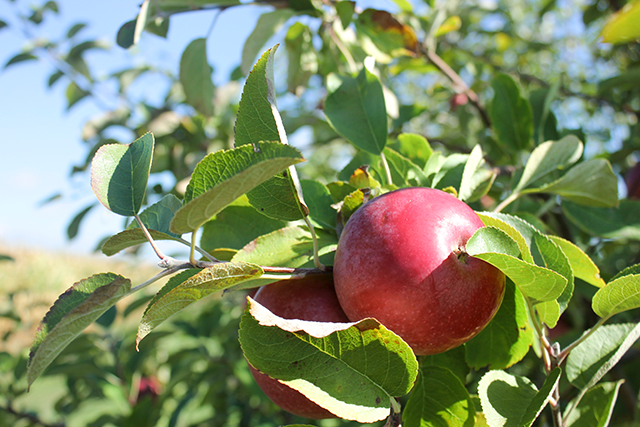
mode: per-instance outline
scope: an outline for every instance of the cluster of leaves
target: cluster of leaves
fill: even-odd
[[[492,213],[478,212],[486,226],[476,232],[467,245],[468,253],[499,268],[508,278],[508,290],[498,314],[482,333],[457,350],[418,361],[404,341],[374,320],[318,327],[317,323],[280,319],[251,299],[240,325],[240,340],[245,358],[257,369],[294,388],[343,419],[366,422],[397,418],[402,410],[395,399],[411,393],[403,413],[404,426],[460,420],[470,425],[531,425],[550,401],[558,425],[580,425],[583,416],[597,416],[608,421],[620,384],[604,383],[593,388],[634,342],[635,323],[610,325],[608,334],[600,333],[603,323],[616,314],[640,307],[638,265],[625,269],[605,285],[595,264],[578,246],[558,236],[549,235],[517,216],[497,212],[527,193],[558,195],[562,204],[579,208],[617,206],[616,179],[606,159],[581,160],[583,145],[575,136],[539,144],[531,153],[510,195]],[[156,278],[132,288],[130,280],[112,273],[102,273],[80,281],[60,297],[43,320],[31,350],[27,377],[30,385],[76,336],[122,298],[141,289],[163,276],[179,272],[150,301],[138,327],[137,344],[166,319],[203,298],[223,290],[235,290],[324,271],[330,265],[342,225],[348,216],[371,197],[400,187],[425,186],[448,190],[469,203],[489,194],[497,171],[487,170],[480,145],[467,155],[447,155],[432,150],[426,139],[414,134],[400,134],[394,149],[387,146],[385,100],[380,80],[365,66],[356,77],[343,76],[326,98],[325,113],[336,130],[360,149],[371,167],[352,167],[365,161],[357,156],[345,170],[349,180],[328,183],[298,180],[294,165],[303,160],[299,152],[288,144],[275,103],[273,76],[275,48],[265,52],[246,81],[236,124],[236,148],[209,153],[196,167],[182,201],[171,194],[141,212],[153,155],[154,137],[148,133],[129,145],[112,144],[101,147],[92,161],[92,186],[99,201],[116,214],[135,217],[136,224],[106,241],[102,249],[108,255],[146,240],[152,243],[164,269]],[[576,278],[598,289],[591,302],[600,322],[564,349],[548,340],[547,328],[554,328],[573,297]],[[233,220],[250,222],[256,229],[234,232],[231,241],[245,236],[250,241],[238,250],[226,247],[225,236],[214,232],[226,226],[217,215],[228,208],[245,208],[250,216],[235,215]],[[529,378],[504,371],[522,360],[534,346],[547,375],[539,390]],[[180,236],[191,232],[191,258],[182,262],[164,255],[154,244],[156,238],[188,243]],[[579,390],[565,414],[561,414],[560,381],[562,374]],[[476,383],[476,401],[465,386],[470,369],[490,368]],[[211,256],[216,250],[233,255],[228,263]],[[210,228],[197,247],[195,238],[200,227]],[[430,410],[433,400],[447,407],[446,413]],[[291,362],[302,358],[311,362],[302,369]],[[519,404],[504,406],[506,393]],[[317,376],[320,364],[333,375]],[[201,248],[213,241],[224,246]],[[204,260],[195,259],[196,249],[204,256]],[[432,380],[447,386],[433,387]],[[593,346],[604,350],[594,355]],[[382,183],[372,175],[376,170]],[[585,180],[594,182],[585,189]]]
[[[125,278],[108,272],[82,280],[59,299],[44,320],[33,347],[27,377],[31,384],[71,341],[119,300],[167,275],[176,273],[149,303],[138,328],[137,343],[175,313],[216,292],[261,286],[271,281],[316,273],[330,266],[342,226],[361,204],[383,192],[406,186],[435,187],[451,192],[479,211],[486,226],[469,241],[468,252],[500,268],[509,278],[504,304],[488,328],[462,348],[418,360],[397,355],[410,353],[402,344],[390,345],[392,333],[376,322],[343,325],[334,330],[316,331],[302,321],[292,325],[251,303],[241,322],[240,335],[245,357],[260,370],[288,384],[345,419],[371,423],[399,410],[396,397],[404,404],[403,421],[406,426],[437,423],[482,426],[531,425],[550,402],[549,418],[557,425],[608,425],[621,381],[599,382],[635,342],[637,326],[628,312],[640,305],[638,254],[640,201],[617,198],[618,173],[627,170],[640,144],[637,134],[637,43],[598,53],[629,69],[595,86],[587,74],[565,77],[540,58],[557,47],[520,35],[515,11],[531,6],[513,6],[495,12],[511,25],[490,33],[480,23],[487,12],[475,7],[456,8],[428,2],[422,12],[407,2],[397,1],[400,13],[358,8],[350,1],[326,5],[294,1],[262,15],[244,47],[239,74],[246,74],[269,38],[288,24],[284,41],[288,59],[287,91],[303,96],[281,115],[275,105],[274,48],[262,56],[247,79],[233,129],[228,118],[236,116],[235,106],[219,110],[214,99],[220,91],[212,85],[206,38],[192,41],[181,56],[180,73],[162,108],[145,107],[145,120],[134,122],[130,108],[114,110],[86,125],[92,148],[84,169],[93,157],[91,185],[100,202],[115,213],[137,219],[129,228],[105,241],[101,248],[107,256],[147,241],[170,240],[191,246],[191,259],[179,262],[156,250],[164,270],[156,278],[135,287]],[[582,140],[594,137],[585,122],[580,129],[566,129],[558,103],[581,97],[628,115],[631,135],[620,150],[585,157]],[[144,1],[139,17],[121,27],[117,43],[127,48],[146,31],[166,37],[170,16],[187,10],[236,7],[239,3]],[[316,376],[280,367],[264,354],[265,335],[277,355],[291,355],[291,347],[304,342],[310,358],[333,366],[340,359],[346,394],[338,393]],[[181,201],[177,188],[144,210],[149,173],[170,170],[178,182],[191,176]],[[298,180],[295,166],[303,156],[287,144],[287,136],[305,125],[313,130],[313,148],[308,176],[330,180]],[[610,41],[633,35],[634,5],[620,12],[608,27]],[[142,136],[130,145],[111,144],[104,131],[123,124]],[[568,321],[579,334],[552,341],[549,330]],[[326,166],[328,155],[348,153],[349,163],[338,171]],[[361,343],[353,348],[335,347],[334,354],[318,351],[332,341]],[[599,6],[584,11],[584,22],[595,22],[606,10]],[[327,95],[315,100],[313,75],[320,75]],[[127,82],[149,70],[138,69],[112,76]],[[537,22],[556,7],[553,1],[537,12]],[[175,112],[184,103],[194,108],[190,116]],[[363,363],[362,355],[377,362],[372,372]],[[445,412],[431,410],[434,399],[446,408]],[[420,78],[437,75],[436,84],[425,84]],[[622,322],[603,326],[614,315]],[[391,381],[379,373],[396,372]],[[191,243],[181,238],[191,232]]]

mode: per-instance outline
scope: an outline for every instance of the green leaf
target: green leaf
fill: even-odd
[[[479,369],[488,366],[492,369],[505,369],[522,360],[529,350],[534,340],[534,332],[529,323],[527,304],[521,292],[510,279],[506,281],[505,294],[501,306],[492,320],[480,333],[465,344],[466,360],[469,366],[475,369]]]
[[[534,130],[534,141],[537,146],[547,140],[557,140],[559,136],[557,129],[557,119],[550,106],[557,96],[562,80],[558,78],[550,87],[532,90],[529,95],[529,99],[532,106]]]
[[[367,319],[354,323],[313,322],[283,319],[273,314],[258,303],[250,299],[248,307],[241,320],[239,339],[245,356],[251,365],[261,372],[300,392],[322,407],[342,418],[362,422],[374,422],[385,418],[389,415],[392,398],[404,395],[410,391],[417,376],[418,364],[412,351],[400,338],[373,319]]]
[[[37,60],[39,58],[38,57],[30,53],[21,53],[14,56],[7,61],[4,66],[5,69],[12,65],[13,65],[27,61],[33,60]]]
[[[76,83],[72,81],[67,87],[66,93],[67,103],[67,110],[71,109],[74,105],[86,97],[90,95],[90,93],[79,87]]]
[[[559,274],[551,270],[536,265],[530,264],[509,255],[494,253],[479,253],[481,254],[469,253],[474,257],[479,258],[491,264],[499,269],[515,283],[526,297],[537,303],[556,300],[562,293],[567,284],[567,280]]]
[[[296,22],[288,29],[285,39],[285,45],[288,56],[288,60],[287,83],[289,92],[299,95],[307,87],[310,77],[318,72],[318,55],[313,45],[313,34],[309,28],[300,22]]]
[[[468,375],[470,370],[465,358],[465,346],[459,346],[440,354],[421,356],[420,361],[420,367],[437,367],[444,368],[452,372],[464,384]]]
[[[0,261],[15,261],[13,257],[4,254],[0,254]]]
[[[549,193],[559,195],[565,199],[578,204],[583,205],[597,207],[613,207],[618,205],[618,198],[617,194],[618,186],[617,179],[611,168],[610,163],[604,159],[597,158],[578,164],[571,169],[563,176],[557,180],[551,183],[538,188],[531,188],[523,191],[523,193]]]
[[[636,0],[628,3],[619,11],[610,17],[602,29],[600,35],[605,43],[624,43],[631,42],[640,38],[640,29],[638,25],[640,21],[640,1]]]
[[[476,145],[473,149],[466,163],[464,168],[458,193],[458,199],[465,201],[471,197],[479,184],[472,179],[476,173],[482,166],[484,164],[483,153],[480,145]]]
[[[490,117],[500,145],[511,152],[515,152],[527,149],[531,146],[533,131],[533,115],[531,106],[527,99],[522,96],[519,88],[515,81],[509,76],[505,74],[499,74],[490,82],[494,92],[494,97],[489,110]]]
[[[72,38],[77,34],[83,29],[87,27],[86,23],[79,22],[70,27],[68,31],[66,36],[68,39]]]
[[[214,92],[214,86],[212,80],[212,76],[213,69],[209,64],[207,57],[207,44],[205,38],[199,38],[192,41],[183,52],[180,63],[180,82],[184,90],[186,98],[186,102],[192,106],[199,112],[207,117],[213,116],[214,110],[213,104]]]
[[[30,352],[28,369],[27,374],[29,387],[35,381],[64,348],[86,328],[129,292],[131,288],[130,280],[112,273],[102,273],[82,280],[76,283],[59,297],[42,320],[39,326]]]
[[[252,68],[255,58],[262,50],[264,46],[270,38],[278,32],[282,26],[296,13],[291,9],[287,8],[283,8],[262,14],[259,18],[252,32],[247,39],[243,47],[241,65],[242,74],[247,75]]]
[[[470,254],[487,253],[497,253],[509,255],[513,257],[518,257],[520,254],[520,250],[518,244],[505,232],[497,228],[490,226],[486,226],[477,230],[474,234],[467,242],[466,246],[467,250]]]
[[[125,249],[138,245],[147,243],[148,241],[143,231],[139,228],[131,228],[118,233],[108,238],[102,245],[101,250],[107,256],[112,256]],[[177,240],[177,238],[173,237],[174,233],[169,234],[152,230],[148,230],[153,239],[157,241],[162,240]]]
[[[81,223],[84,218],[95,205],[97,204],[93,203],[88,206],[77,214],[73,219],[69,225],[67,231],[67,235],[69,240],[71,240],[77,236],[79,229]]]
[[[344,1],[339,1],[335,3],[335,8],[342,25],[342,28],[345,29],[350,25],[353,19],[353,16],[355,12],[355,1],[348,1],[342,0]]]
[[[624,276],[636,274],[640,274],[640,263],[628,267],[621,271],[617,273],[614,277],[610,279],[610,283],[611,282],[619,278]]]
[[[270,178],[275,174],[281,172],[290,166],[303,160],[302,155],[294,148],[284,144],[268,142],[259,142],[254,145],[245,145],[229,150],[211,153],[200,162],[193,173],[185,194],[185,205],[175,215],[171,224],[171,231],[180,234],[196,230],[220,211],[236,199]]]
[[[531,233],[532,228],[523,220],[517,217],[505,214],[486,212],[476,212],[486,226],[492,226],[504,232],[517,243],[520,251],[520,255],[523,260],[530,263],[534,263],[530,248],[529,249],[532,231]],[[527,234],[528,239],[526,239],[523,233]]]
[[[475,423],[475,408],[470,396],[460,379],[449,370],[445,368],[434,366],[421,366],[418,378],[403,412],[403,426],[408,427],[432,426],[473,427]]]
[[[239,250],[258,237],[280,229],[286,226],[285,222],[272,219],[265,216],[256,211],[246,200],[246,198],[241,198],[241,203],[235,202],[218,213],[214,219],[204,224],[200,247],[209,252],[215,249],[232,249]]]
[[[171,316],[203,298],[222,290],[226,289],[248,280],[259,278],[264,272],[259,266],[254,264],[233,262],[234,263],[220,263],[197,272],[189,270],[173,278],[161,290],[150,302],[139,324],[136,342],[137,347],[141,340],[160,324]]]
[[[559,246],[547,236],[539,233],[535,233],[532,248],[537,264],[550,269],[563,276],[566,280],[566,285],[561,295],[554,301],[548,301],[535,306],[541,321],[551,328],[555,327],[560,316],[566,309],[573,294],[574,286],[574,280],[573,271],[567,257]]]
[[[407,158],[390,148],[386,147],[383,151],[389,166],[391,173],[393,184],[399,186],[428,186],[429,180],[420,167]]]
[[[246,81],[240,102],[235,128],[235,143],[236,147],[264,140],[277,141],[287,144],[287,138],[280,115],[276,106],[276,100],[274,76],[274,60],[277,46],[264,53],[253,69]],[[308,209],[304,202],[297,173],[294,167],[290,167],[286,172],[274,176],[248,193],[249,202],[262,213],[270,218],[287,221],[292,221],[305,218],[308,213]]]
[[[305,193],[309,211],[309,217],[315,224],[321,227],[335,230],[336,224],[337,211],[332,206],[333,200],[327,187],[323,184],[317,181],[309,180],[302,180],[301,184],[304,195]]]
[[[355,23],[359,36],[366,35],[379,51],[385,55],[390,57],[405,56],[414,56],[418,50],[418,41],[415,33],[411,27],[400,22],[390,13],[384,10],[374,9],[369,8],[359,13],[357,20]],[[385,62],[391,60],[385,58]],[[366,43],[363,47],[366,49]]]
[[[311,234],[307,229],[296,226],[291,226],[260,237],[247,245],[233,257],[232,262],[244,262],[281,267],[304,267],[313,266],[313,243]],[[324,265],[332,265],[334,252],[337,246],[337,238],[335,234],[318,229],[316,232],[318,240],[320,260]]]
[[[130,144],[110,144],[100,147],[93,159],[91,169],[91,184],[94,194],[103,205],[115,213],[124,216],[133,216],[137,214],[141,207],[145,197],[146,189],[152,161],[154,146],[154,139],[152,133],[147,133]]]
[[[552,172],[559,169],[563,169],[579,160],[582,155],[583,149],[583,145],[581,141],[573,135],[569,135],[558,141],[548,141],[541,144],[533,150],[526,164],[519,182],[513,192],[518,192],[526,188],[532,183]]]
[[[609,283],[595,294],[592,301],[592,308],[595,313],[602,318],[608,318],[618,313],[640,307],[640,274],[632,274],[617,278]]]
[[[134,19],[123,24],[118,31],[116,37],[116,42],[121,48],[127,49],[134,45],[135,32],[136,26],[136,20]]]
[[[181,236],[170,231],[170,223],[177,211],[182,207],[182,203],[177,197],[172,194],[167,194],[160,200],[154,204],[148,207],[140,213],[139,217],[147,229],[164,233],[174,238],[178,238]],[[127,229],[135,229],[140,227],[137,221],[133,221]]]
[[[437,165],[431,186],[434,188],[443,189],[448,187],[452,187],[458,189],[460,185],[465,166],[469,158],[469,154],[463,154],[455,153],[442,158],[441,162]],[[427,167],[435,166],[428,163]],[[436,156],[432,156],[434,159]]]
[[[328,93],[324,106],[324,112],[328,121],[335,130],[358,148],[372,154],[380,155],[386,144],[388,131],[387,126],[387,115],[382,86],[379,79],[364,67],[356,78],[331,74],[327,78]]]
[[[426,165],[426,162],[433,153],[433,151],[426,138],[420,135],[409,133],[403,133],[398,135],[397,139],[398,143],[395,149],[401,154],[423,169]]]
[[[627,239],[640,240],[640,217],[637,212],[640,212],[640,201],[627,199],[623,199],[617,208],[600,208],[581,206],[565,201],[562,204],[562,209],[567,218],[587,234],[606,238],[619,239]]]
[[[504,426],[509,427],[529,427],[534,421],[547,404],[555,386],[560,379],[561,369],[557,368],[550,372],[539,392],[536,387],[528,378],[510,374],[499,370],[490,371],[483,376],[478,385],[478,393],[480,397],[484,414],[490,427]]]
[[[601,96],[612,97],[614,90],[625,91],[634,89],[640,81],[640,67],[636,66],[630,66],[623,72],[613,77],[603,80],[598,83],[598,95]]]
[[[575,386],[580,389],[587,389],[593,387],[621,358],[640,336],[640,324],[627,323],[623,324],[604,325],[595,330],[592,334],[571,351],[567,357],[565,370],[567,374],[567,379]]]
[[[549,235],[548,237],[557,245],[559,246],[567,257],[573,272],[574,276],[596,287],[601,288],[605,286],[605,282],[600,276],[600,271],[591,258],[586,254],[577,246],[573,243],[558,236]]]
[[[620,380],[616,382],[602,383],[587,391],[579,402],[571,401],[568,407],[571,408],[577,403],[577,407],[573,408],[570,413],[565,412],[564,417],[566,427],[608,427],[620,387],[625,380]]]
[[[499,269],[517,285],[525,296],[536,302],[552,301],[561,296],[567,284],[567,278],[550,269],[528,263],[516,258],[519,254],[518,244],[504,232],[494,227],[484,227],[476,231],[467,243],[466,248],[468,254],[481,259],[493,265]]]

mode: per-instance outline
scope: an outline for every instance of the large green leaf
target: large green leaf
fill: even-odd
[[[611,168],[610,164],[607,160],[597,158],[579,164],[570,169],[564,176],[553,182],[538,188],[530,188],[521,192],[526,193],[549,193],[559,195],[565,199],[581,205],[597,207],[612,207],[618,205],[617,186],[618,186],[617,179]]]
[[[568,380],[575,386],[581,389],[587,389],[593,387],[621,358],[640,336],[640,324],[627,323],[601,326],[569,353],[565,368]]]
[[[235,263],[220,263],[199,271],[195,269],[189,270],[171,279],[150,302],[139,325],[136,341],[136,345],[156,327],[172,315],[184,309],[193,303],[217,292],[234,286],[244,281],[258,278],[263,274],[263,270],[257,265],[233,262]]]
[[[261,214],[249,204],[245,197],[238,199],[238,200],[218,213],[214,219],[204,224],[200,247],[207,251],[222,248],[240,250],[247,244],[261,235],[267,234],[287,226],[285,222],[272,219]]]
[[[635,0],[630,2],[618,12],[611,16],[603,28],[600,34],[604,42],[613,43],[624,43],[631,42],[640,38],[640,27],[637,22],[640,22],[640,0]]]
[[[437,367],[444,368],[452,372],[464,384],[470,371],[470,368],[467,363],[465,357],[465,346],[459,346],[445,352],[432,355],[421,356],[420,361],[420,367]]]
[[[556,170],[565,168],[579,160],[583,151],[583,145],[581,141],[573,135],[569,135],[558,141],[549,141],[545,142],[534,149],[529,158],[514,192],[518,192],[526,188],[535,181]]]
[[[515,286],[511,280],[507,280],[504,297],[501,306],[493,319],[478,335],[465,344],[466,360],[470,367],[478,369],[488,366],[492,369],[505,369],[520,361],[528,352],[534,338],[534,332],[529,323],[527,304],[520,290]]]
[[[336,229],[336,223],[337,211],[332,207],[333,200],[327,186],[317,181],[311,180],[302,180],[301,184],[303,192],[306,196],[306,200],[308,205],[310,219],[318,226],[329,229]]]
[[[499,269],[517,285],[524,295],[537,303],[556,300],[563,292],[567,284],[567,279],[561,275],[547,268],[525,262],[517,258],[519,249],[517,243],[501,230],[491,227],[484,227],[476,231],[467,243],[466,248],[468,254],[485,261]]]
[[[125,216],[135,216],[141,208],[144,199],[153,156],[154,140],[152,133],[147,133],[129,145],[111,144],[101,146],[93,159],[91,169],[91,186],[98,200],[106,207],[115,213]]]
[[[185,194],[185,205],[175,215],[171,223],[171,231],[180,234],[196,230],[217,213],[236,199],[270,178],[274,175],[303,160],[302,156],[299,151],[290,146],[278,143],[266,142],[257,142],[252,145],[245,145],[229,150],[211,153],[200,162],[194,172]]]
[[[640,274],[631,274],[619,277],[609,283],[595,294],[592,301],[592,307],[595,313],[602,318],[608,318],[618,313],[640,307]]]
[[[313,322],[284,319],[276,316],[258,303],[249,298],[249,304],[240,324],[239,338],[245,356],[253,367],[303,394],[322,407],[342,418],[363,422],[373,422],[386,418],[389,414],[393,398],[407,394],[411,389],[418,374],[418,364],[412,351],[400,338],[373,319],[367,319],[354,323]]]
[[[531,253],[530,246],[531,236],[527,232],[531,229],[525,221],[517,217],[505,214],[486,212],[476,212],[485,225],[494,227],[504,232],[517,243],[520,252],[520,256],[525,262],[534,263],[533,257]],[[527,235],[527,239],[523,234],[523,233]]]
[[[617,208],[601,208],[582,206],[566,201],[562,202],[562,209],[565,215],[576,225],[583,231],[591,235],[607,238],[640,240],[640,209],[640,201],[636,200],[623,199]]]
[[[397,147],[394,147],[398,152],[420,167],[424,169],[427,161],[433,152],[433,151],[427,139],[420,135],[409,133],[403,133],[397,136]]]
[[[389,166],[392,178],[393,184],[399,187],[410,186],[427,186],[429,182],[427,177],[418,165],[394,150],[388,147],[386,147],[383,151]]]
[[[382,85],[379,79],[364,67],[356,77],[342,76],[331,74],[327,77],[328,94],[324,106],[324,113],[331,126],[341,135],[360,149],[372,154],[379,155],[383,150],[387,141],[387,115]]]
[[[577,246],[573,243],[560,237],[549,235],[548,237],[557,245],[559,246],[567,257],[575,277],[581,279],[590,284],[599,288],[602,288],[605,284],[604,280],[600,277],[600,273],[599,269],[590,257]]]
[[[570,413],[565,412],[564,419],[566,427],[608,427],[620,387],[625,380],[620,380],[617,382],[609,382],[600,384],[587,391],[582,397],[579,402],[571,401],[568,408],[572,408]],[[578,403],[577,407],[573,408],[574,403]]]
[[[29,387],[46,368],[80,333],[129,292],[131,288],[130,280],[112,273],[103,273],[89,277],[78,282],[61,295],[41,321],[31,348],[27,374]]]
[[[475,423],[475,408],[470,396],[460,379],[448,369],[436,366],[421,366],[418,378],[403,412],[402,417],[404,427],[438,426],[461,427],[473,427]]]
[[[527,99],[522,96],[519,88],[515,81],[509,76],[505,74],[499,74],[493,78],[491,83],[494,93],[494,97],[490,106],[489,113],[492,121],[492,125],[497,135],[498,140],[502,146],[510,151],[515,152],[529,148],[531,145],[533,133],[533,115],[530,103]]]
[[[205,38],[199,38],[192,41],[187,47],[183,53],[180,63],[180,82],[184,90],[186,102],[192,106],[199,112],[205,116],[209,117],[213,116],[214,110],[213,104],[214,92],[214,85],[212,81],[212,75],[213,69],[210,65],[207,59],[207,42]]]
[[[247,245],[234,256],[233,261],[238,262],[258,263],[262,265],[281,267],[305,267],[313,265],[313,243],[311,233],[305,228],[297,226],[291,226],[260,237]],[[332,266],[334,252],[337,246],[337,238],[335,233],[322,231],[318,228],[317,232],[320,259],[323,264]]]
[[[482,148],[477,144],[473,149],[465,165],[462,176],[458,193],[458,198],[463,201],[470,199],[477,187],[480,183],[476,182],[473,178],[477,171],[481,168],[484,163]]]
[[[528,427],[532,424],[548,402],[560,378],[561,369],[557,368],[550,372],[542,387],[539,391],[536,387],[528,378],[509,374],[503,371],[496,370],[487,372],[478,383],[478,392],[484,413],[488,423],[492,427]]]
[[[276,100],[274,74],[274,60],[277,45],[263,54],[248,77],[245,84],[240,102],[235,128],[235,147],[255,143],[262,140],[277,141],[287,144],[287,136],[279,113],[276,106]],[[286,171],[274,176],[248,193],[249,202],[262,213],[274,219],[292,221],[304,218],[309,212],[304,202],[296,170],[293,166]]]
[[[262,14],[259,18],[252,32],[247,39],[244,45],[242,53],[241,68],[244,75],[248,74],[251,69],[256,57],[260,53],[267,42],[295,13],[291,8],[282,8]]]

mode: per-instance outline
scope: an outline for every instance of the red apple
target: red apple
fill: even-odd
[[[275,314],[283,318],[330,322],[350,322],[340,306],[335,292],[332,277],[328,275],[311,275],[299,280],[284,280],[261,287],[254,299]],[[284,410],[303,417],[315,419],[332,418],[336,416],[313,402],[297,391],[258,371],[249,364],[250,370],[259,386],[270,399]]]
[[[465,251],[466,242],[483,223],[471,208],[450,194],[435,189],[415,187],[392,191],[370,201],[357,210],[349,219],[340,237],[334,263],[334,275],[335,287],[341,306],[351,321],[357,321],[367,317],[375,318],[406,341],[417,355],[439,354],[464,343],[479,333],[490,321],[500,306],[504,294],[505,276],[501,271],[484,261],[467,255]]]

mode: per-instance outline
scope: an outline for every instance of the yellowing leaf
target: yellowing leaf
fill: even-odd
[[[618,12],[611,16],[603,28],[600,35],[602,36],[604,42],[617,44],[630,42],[640,38],[640,0],[636,0],[627,4]]]

